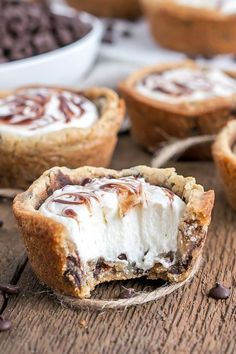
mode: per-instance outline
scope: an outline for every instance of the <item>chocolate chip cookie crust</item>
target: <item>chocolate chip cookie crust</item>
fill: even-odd
[[[236,121],[230,121],[227,125],[218,135],[215,142],[213,146],[213,155],[218,169],[223,182],[227,198],[232,207],[236,212],[236,151],[232,151],[236,144]]]
[[[54,168],[46,172],[25,192],[17,196],[14,202],[13,210],[22,234],[32,266],[39,279],[55,290],[65,294],[81,298],[89,297],[91,292],[98,284],[107,281],[137,278],[143,276],[152,279],[161,278],[171,282],[180,282],[187,278],[197,259],[201,255],[211,217],[211,212],[214,200],[214,191],[204,192],[203,187],[196,184],[195,179],[191,177],[187,178],[177,175],[174,169],[156,169],[143,166],[138,166],[127,170],[117,171],[101,168],[85,167],[74,170],[63,168]],[[91,264],[85,278],[81,271],[79,253],[69,239],[67,230],[62,224],[42,215],[38,210],[44,201],[56,190],[66,185],[83,183],[85,178],[98,178],[106,176],[117,178],[127,176],[143,176],[148,183],[167,188],[184,200],[187,205],[183,217],[180,222],[178,234],[178,257],[174,265],[167,269],[158,263],[144,274],[134,270],[127,272],[121,262],[101,262],[101,264]]]
[[[144,11],[149,19],[151,30],[155,40],[164,47],[178,51],[182,51],[191,54],[214,55],[228,53],[236,53],[236,15],[228,15],[219,11],[214,10],[191,7],[191,1],[189,6],[178,4],[174,1],[170,0],[141,0]]]
[[[108,17],[125,18],[132,19],[136,18],[141,15],[141,11],[140,6],[138,0],[66,0],[70,5],[80,10],[86,11],[100,17]]]
[[[132,124],[132,133],[135,140],[149,150],[152,151],[159,147],[160,143],[176,139],[182,139],[199,135],[213,135],[219,132],[222,127],[235,115],[236,103],[236,96],[227,97],[218,97],[202,101],[188,102],[184,102],[176,104],[171,104],[145,96],[138,92],[135,86],[138,81],[153,73],[161,73],[167,70],[179,68],[198,68],[198,64],[192,61],[188,60],[174,64],[163,64],[145,68],[137,71],[130,75],[127,79],[120,83],[119,89],[126,102],[127,108]],[[211,150],[209,144],[205,144],[192,149],[188,151],[188,156],[193,158],[202,159],[211,157]],[[236,74],[232,72],[226,72],[231,78],[236,78]]]
[[[47,169],[57,165],[62,166],[66,165],[71,168],[74,168],[88,164],[106,167],[110,162],[117,140],[117,134],[124,116],[124,103],[119,98],[117,94],[111,90],[104,88],[94,88],[83,90],[75,90],[68,88],[64,89],[77,93],[92,101],[97,107],[99,114],[99,119],[89,128],[66,128],[58,131],[26,137],[18,136],[16,134],[5,132],[0,130],[0,187],[26,188]],[[11,92],[1,92],[0,97],[5,97]]]

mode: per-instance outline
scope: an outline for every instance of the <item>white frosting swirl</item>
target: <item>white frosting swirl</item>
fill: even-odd
[[[182,199],[167,189],[151,185],[141,178],[125,177],[126,178],[113,179],[105,178],[90,180],[83,186],[79,185],[68,185],[61,189],[54,192],[41,206],[39,210],[40,213],[61,223],[68,229],[70,238],[73,242],[78,252],[82,264],[91,261],[97,261],[101,256],[107,261],[119,261],[122,254],[123,261],[135,262],[136,266],[147,270],[159,261],[166,266],[170,266],[170,262],[161,256],[165,253],[177,251],[177,238],[179,223],[186,206]]]
[[[174,0],[175,2],[186,6],[206,9],[215,10],[222,12],[226,14],[235,14],[236,12],[236,1],[234,0],[185,0]]]
[[[152,99],[172,104],[178,104],[186,102],[203,101],[218,97],[226,98],[236,94],[236,81],[219,70],[215,69],[210,69],[198,68],[196,69],[181,67],[180,68],[172,69],[159,73],[151,73],[136,83],[136,90],[143,95]]]
[[[89,128],[95,123],[98,118],[98,114],[96,105],[81,95],[68,91],[49,88],[30,88],[19,90],[16,94],[0,99],[0,132],[11,132],[18,135],[29,136],[37,134],[43,134],[67,128]]]

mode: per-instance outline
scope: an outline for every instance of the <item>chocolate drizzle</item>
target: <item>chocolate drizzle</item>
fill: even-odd
[[[166,188],[162,187],[162,189],[167,197],[168,197],[171,205],[171,207],[174,201],[175,194],[170,190]]]
[[[198,69],[198,70],[190,68],[180,67],[181,68],[172,69],[161,72],[160,73],[156,72],[151,73],[143,78],[138,85],[138,87],[142,86],[149,91],[154,93],[158,93],[169,96],[173,98],[181,98],[190,96],[197,92],[201,93],[204,96],[209,97],[209,95],[213,97],[220,95],[216,89],[216,86],[221,86],[223,89],[232,91],[232,95],[236,90],[236,84],[232,82],[232,78],[228,77],[228,81],[223,77],[214,76],[214,72],[203,68]],[[220,72],[216,72],[217,75],[224,75]]]
[[[112,183],[106,183],[100,186],[100,189],[106,191],[114,191],[118,194],[119,199],[120,217],[124,217],[127,212],[132,208],[141,203],[142,203],[142,199],[141,195],[142,189],[142,184],[140,183],[136,183],[128,182],[122,183],[122,182],[121,178],[120,181],[116,183],[110,182]]]
[[[53,199],[48,203],[57,203],[65,205],[69,205],[73,206],[85,204],[89,209],[90,211],[91,209],[91,198],[93,198],[98,201],[98,198],[94,193],[90,192],[84,192],[80,191],[82,192],[77,192],[71,193],[73,192],[68,193],[64,193]],[[70,215],[63,215],[71,217],[71,213],[70,211],[69,213]],[[68,211],[73,209],[66,209],[68,213]],[[50,210],[50,205],[48,205],[48,206]],[[73,217],[75,216],[74,214]]]
[[[83,105],[85,101],[82,97],[74,93],[65,91],[61,91],[54,89],[50,89],[46,88],[42,89],[31,88],[17,93],[15,95],[9,96],[0,100],[0,123],[2,124],[14,126],[23,126],[29,130],[33,131],[34,130],[45,127],[54,123],[61,122],[66,124],[71,122],[74,119],[80,118],[85,112]],[[54,113],[49,110],[47,105],[51,103],[54,99],[55,111]]]

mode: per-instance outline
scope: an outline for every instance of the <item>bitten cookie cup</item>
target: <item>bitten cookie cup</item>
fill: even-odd
[[[86,114],[84,119],[85,127],[80,128],[75,126],[65,125],[55,131],[47,131],[47,123],[44,131],[40,132],[40,125],[38,134],[24,135],[18,134],[17,130],[6,130],[7,124],[0,124],[0,187],[26,188],[46,170],[54,166],[67,166],[71,168],[75,168],[88,164],[105,167],[109,165],[115,147],[117,142],[117,134],[124,117],[124,103],[119,98],[117,94],[111,90],[104,88],[94,88],[83,90],[74,90],[69,88],[47,87],[48,88],[36,86],[24,88],[27,89],[40,90],[49,89],[61,91],[64,90],[68,93],[79,94],[82,100],[84,96],[85,105],[93,106],[98,115],[97,120],[90,126],[86,128]],[[61,117],[61,109],[70,123],[72,111],[70,111],[70,104],[62,96],[58,115]],[[13,92],[1,92],[0,97],[5,98],[13,95],[17,95],[22,88]],[[29,103],[25,104],[24,99],[22,108],[17,100],[17,109],[30,109]],[[42,107],[31,108],[30,114],[40,114]],[[18,116],[12,118],[11,128],[16,125]],[[54,118],[48,113],[47,121]],[[52,102],[50,108],[54,110],[54,103]],[[83,105],[79,111],[84,112]],[[23,127],[19,123],[19,130]],[[24,122],[27,126],[27,118]],[[43,119],[42,124],[46,124]]]
[[[205,56],[228,53],[236,53],[236,13],[226,13],[218,9],[203,7],[204,8],[191,6],[191,1],[186,5],[174,0],[141,0],[142,5],[150,24],[151,31],[155,40],[164,47],[174,50],[188,53],[189,54],[201,54]]]
[[[14,201],[13,210],[22,234],[31,264],[39,279],[53,289],[65,294],[81,298],[89,297],[97,284],[110,281],[144,277],[152,279],[162,278],[170,282],[180,282],[186,279],[194,265],[201,255],[211,218],[211,213],[214,201],[214,191],[205,192],[202,186],[196,184],[195,179],[191,177],[185,178],[176,174],[174,169],[158,169],[141,166],[125,170],[118,171],[101,168],[85,167],[73,170],[57,167],[45,172],[27,191],[17,196]],[[154,229],[151,236],[151,223],[145,229],[145,237],[135,232],[137,223],[141,225],[151,217],[154,223],[161,223],[162,228]],[[154,249],[162,250],[165,244],[169,247],[160,254],[153,254]],[[94,232],[83,233],[94,224]],[[175,247],[175,251],[166,253],[168,249]],[[102,235],[106,235],[98,243],[97,239]],[[73,192],[68,192],[73,186],[77,189]],[[126,247],[120,255],[120,250],[126,243]],[[177,221],[176,225],[172,225],[173,220]],[[152,189],[150,193],[144,188]],[[103,183],[108,179],[111,183]],[[130,247],[131,239],[134,245]],[[154,197],[156,190],[158,197]],[[91,219],[87,223],[86,218]],[[75,229],[71,228],[73,223]],[[137,261],[132,261],[130,257]]]
[[[108,17],[121,18],[134,19],[141,16],[141,9],[138,0],[67,0],[67,3],[76,9],[88,12],[100,17]]]
[[[235,82],[236,74],[219,71],[208,71],[209,68],[200,66],[192,61],[186,61],[175,64],[163,64],[145,68],[137,71],[130,75],[127,79],[120,83],[119,89],[125,100],[128,112],[132,125],[132,133],[135,140],[149,150],[154,151],[158,148],[162,142],[202,135],[209,135],[218,133],[225,124],[235,116],[236,100]],[[209,144],[203,144],[195,148],[191,148],[188,152],[188,157],[200,159],[211,158],[211,150]],[[218,79],[220,79],[225,89],[220,85],[212,90],[211,85],[214,86]],[[232,92],[227,92],[228,87],[226,81],[230,80],[232,85]],[[157,75],[153,84],[148,81],[152,75]],[[154,86],[150,88],[142,86],[151,84],[150,85]],[[147,93],[147,89],[153,90]],[[197,76],[193,76],[195,71]],[[205,79],[205,75],[210,76]]]
[[[223,182],[227,198],[232,208],[236,211],[236,147],[236,121],[234,120],[229,122],[225,128],[219,133],[213,146],[213,154],[216,165],[218,169]]]

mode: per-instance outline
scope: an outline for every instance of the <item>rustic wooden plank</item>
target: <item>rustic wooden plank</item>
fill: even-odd
[[[47,290],[36,279],[28,264],[19,281],[23,290],[20,296],[11,299],[4,313],[12,319],[14,326],[10,332],[0,334],[0,353],[35,353],[40,354],[61,353],[65,354],[84,353],[115,353],[119,354],[132,353],[210,353],[219,354],[224,353],[231,354],[235,353],[235,289],[234,291],[236,268],[236,219],[234,214],[227,204],[213,164],[209,163],[182,163],[176,165],[178,172],[187,175],[195,175],[200,183],[204,183],[208,189],[214,187],[217,193],[217,199],[214,216],[205,251],[203,266],[193,281],[180,290],[157,302],[121,311],[100,313],[90,310],[76,311],[59,304]],[[150,157],[127,138],[122,137],[113,165],[116,169],[132,165],[149,163]],[[232,296],[226,301],[216,301],[207,297],[207,293],[217,280],[223,281],[225,285],[232,287]],[[102,286],[101,292],[107,291],[111,295],[117,291],[117,285],[112,284]]]
[[[6,282],[17,283],[18,277],[24,266],[25,258],[25,254],[24,247],[19,236],[19,235],[13,215],[11,205],[11,201],[4,199],[0,199],[0,220],[3,221],[3,225],[0,229],[0,282],[2,283]],[[0,295],[0,314],[2,307],[4,304],[3,298]]]

